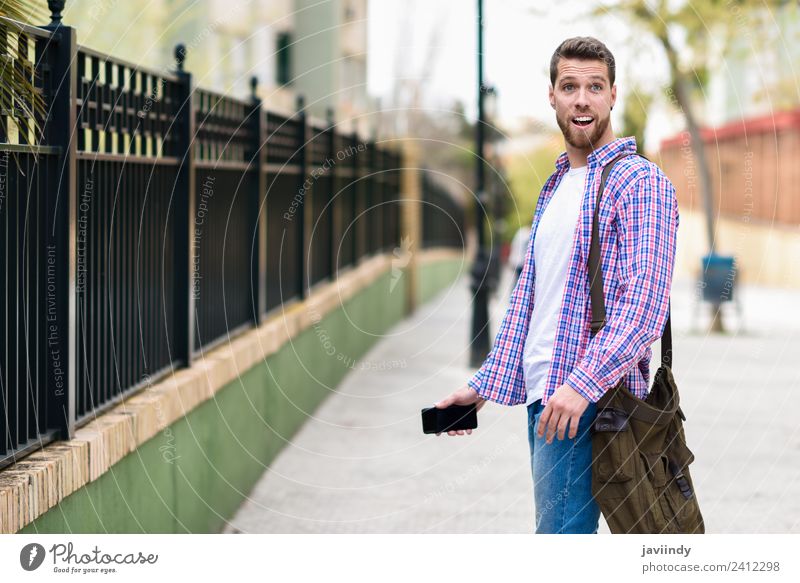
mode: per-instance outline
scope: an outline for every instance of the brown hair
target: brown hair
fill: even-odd
[[[550,74],[551,84],[555,86],[558,70],[558,63],[561,58],[568,58],[582,60],[599,60],[604,62],[607,66],[610,86],[613,86],[615,81],[615,61],[612,53],[602,42],[593,37],[573,37],[563,41],[552,55],[550,65]]]

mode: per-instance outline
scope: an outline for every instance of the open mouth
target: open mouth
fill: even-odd
[[[591,116],[577,116],[572,118],[572,123],[578,127],[585,128],[589,126],[594,122],[594,118]]]

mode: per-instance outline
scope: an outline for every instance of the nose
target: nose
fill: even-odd
[[[575,103],[576,107],[580,109],[588,108],[590,103],[587,90],[583,88],[579,88],[577,92]]]

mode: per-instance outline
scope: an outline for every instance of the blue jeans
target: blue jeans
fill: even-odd
[[[588,534],[597,533],[600,510],[591,493],[591,481],[592,449],[589,429],[596,414],[596,404],[591,402],[580,419],[576,438],[568,439],[569,427],[563,440],[559,440],[556,433],[551,444],[545,442],[546,432],[541,438],[536,434],[542,411],[541,399],[528,405],[528,432],[534,488],[535,515],[535,533],[540,534]]]

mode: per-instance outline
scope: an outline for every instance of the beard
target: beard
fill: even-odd
[[[576,148],[581,149],[594,149],[594,144],[598,143],[605,132],[610,121],[610,114],[602,119],[594,116],[594,122],[588,131],[575,126],[571,121],[574,116],[570,115],[564,119],[557,116],[557,122],[567,143]]]

